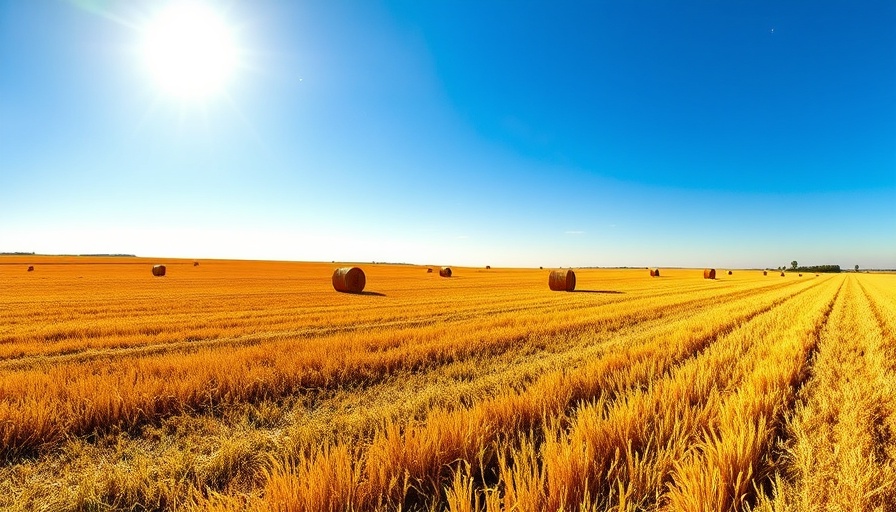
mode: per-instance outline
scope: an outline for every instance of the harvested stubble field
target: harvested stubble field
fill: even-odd
[[[896,510],[896,275],[844,274],[802,278],[745,270],[706,281],[699,270],[662,269],[662,277],[652,279],[646,270],[577,270],[577,292],[550,292],[547,270],[456,268],[449,280],[418,266],[361,265],[367,275],[365,294],[335,293],[329,278],[337,264],[265,262],[143,260],[131,258],[5,257],[0,268],[0,509],[31,510],[509,510]],[[166,263],[167,277],[153,278],[151,264]]]

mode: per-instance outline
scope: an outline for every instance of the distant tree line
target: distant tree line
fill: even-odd
[[[126,257],[131,258],[137,256],[133,254],[103,253],[99,253],[97,254],[79,254],[76,256],[85,257]]]
[[[838,265],[816,265],[814,266],[799,266],[795,268],[792,268],[792,270],[803,272],[826,273],[840,273],[842,268]]]
[[[68,256],[91,257],[137,257],[133,254],[120,254],[116,253],[112,254],[108,253],[100,253],[96,254],[79,254],[75,255],[67,254],[41,254],[44,256]],[[35,252],[0,252],[0,256],[20,256],[37,255]]]

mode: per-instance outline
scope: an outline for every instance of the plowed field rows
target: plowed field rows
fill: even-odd
[[[148,260],[128,258],[3,257],[0,268],[0,508],[15,510],[491,510],[896,510],[896,276],[879,274],[797,275],[738,270],[707,281],[701,269],[662,269],[662,277],[651,277],[646,270],[578,269],[576,292],[551,292],[547,285],[548,270],[455,268],[453,278],[443,278],[421,266],[362,264],[368,282],[363,294],[336,293],[329,278],[338,264],[275,262]],[[168,266],[167,277],[152,277],[149,268],[160,261]]]

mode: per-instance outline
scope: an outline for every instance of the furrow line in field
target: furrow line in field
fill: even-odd
[[[874,315],[878,322],[884,339],[896,340],[896,303],[886,301],[881,292],[877,287],[866,286],[860,279],[858,282]],[[896,351],[896,346],[892,347]],[[894,342],[890,345],[896,345]]]
[[[104,360],[113,361],[118,359],[174,353],[194,353],[206,349],[218,347],[246,347],[286,338],[315,339],[337,334],[344,334],[374,330],[384,330],[409,329],[432,326],[441,323],[480,319],[484,313],[480,310],[464,315],[447,315],[440,317],[412,320],[317,328],[259,333],[235,337],[182,341],[160,344],[132,346],[120,348],[81,350],[56,354],[27,355],[19,357],[0,359],[0,371],[7,370],[11,371],[45,367],[57,364]],[[756,294],[756,289],[748,289],[657,306],[641,316],[656,315],[665,316],[683,308],[689,308],[718,301],[729,301]],[[583,313],[593,309],[601,310],[611,304],[604,303],[595,305],[586,303],[565,309],[563,313]],[[544,306],[536,306],[502,310],[495,313],[489,311],[489,316],[518,313],[525,311],[536,311]],[[759,289],[763,291],[775,290],[799,285],[795,280]],[[629,301],[656,303],[655,297],[645,298],[633,298]],[[682,293],[673,295],[687,297],[691,295]]]
[[[249,344],[254,339],[269,339],[278,335],[314,337],[377,326],[400,327],[404,324],[410,327],[476,318],[483,314],[482,302],[473,304],[465,304],[462,311],[458,313],[458,305],[452,305],[450,314],[443,312],[445,304],[440,301],[435,308],[416,307],[425,313],[426,319],[391,319],[387,317],[376,317],[374,322],[358,324],[353,322],[346,322],[339,325],[317,326],[297,330],[293,329],[268,332],[260,337],[250,335],[203,338],[195,337],[203,330],[222,323],[231,331],[248,329],[246,322],[266,325],[269,331],[276,330],[279,325],[296,323],[297,317],[288,310],[279,309],[274,312],[258,314],[254,312],[245,318],[234,318],[234,313],[217,321],[206,317],[198,327],[190,314],[179,320],[177,316],[165,315],[160,318],[141,316],[136,327],[132,321],[126,328],[108,327],[99,322],[97,315],[91,314],[87,327],[79,318],[66,323],[54,322],[51,332],[9,335],[0,340],[0,345],[7,354],[0,361],[23,360],[34,356],[54,357],[93,351],[101,357],[113,351],[173,345],[175,350],[192,345],[238,342],[245,338]],[[551,298],[521,306],[517,297],[511,297],[498,302],[490,299],[487,303],[492,309],[500,302],[506,306],[488,312],[492,316],[497,315],[549,309],[559,306],[556,295]],[[161,342],[155,341],[150,337],[165,336],[171,329],[197,333],[186,335],[194,339],[178,341],[169,339]],[[622,296],[600,303],[601,308],[634,300],[643,300],[641,296]],[[567,311],[581,310],[593,307],[594,302],[565,303]],[[654,299],[677,296],[691,297],[694,293],[678,290],[673,293],[652,295]],[[114,339],[107,348],[85,348],[104,338]],[[329,307],[328,311],[338,313],[345,310],[347,305]],[[23,338],[38,336],[38,340],[24,343]],[[367,308],[364,315],[371,319],[371,309]],[[322,318],[324,314],[317,310],[314,315]],[[134,334],[142,336],[133,341]],[[344,315],[336,314],[336,319]],[[117,319],[122,315],[113,315]]]
[[[574,373],[590,360],[605,356],[620,345],[629,346],[637,346],[650,343],[656,339],[674,335],[674,329],[670,329],[668,324],[680,321],[696,314],[700,310],[692,305],[689,309],[683,308],[673,313],[667,311],[665,315],[638,321],[616,329],[602,331],[586,330],[553,334],[552,339],[562,335],[562,340],[554,351],[549,345],[524,355],[525,363],[517,358],[515,366],[523,364],[537,364],[544,370],[530,374],[536,376],[550,370],[563,370],[567,373]],[[689,358],[699,356],[699,350],[712,342],[721,334],[715,333],[692,345],[695,351],[672,358],[667,366],[653,368],[643,378],[648,379],[650,375],[659,375],[669,367],[681,364]],[[502,381],[505,387],[519,389],[530,382],[530,377],[507,380],[512,376],[508,374]],[[410,374],[425,381],[429,372],[423,372],[423,369],[416,369]],[[743,321],[745,317],[735,317],[722,329],[734,328],[737,322]],[[636,327],[639,332],[634,337],[626,333],[626,327]],[[464,362],[459,360],[433,367],[432,371],[438,370],[442,366]],[[791,297],[775,300],[769,308]],[[415,410],[405,416],[415,417],[419,411]],[[621,384],[615,391],[605,390],[614,393],[624,388]],[[530,345],[533,341],[530,337],[523,341]],[[641,386],[641,379],[635,384]],[[510,367],[507,371],[517,371]],[[474,361],[482,358],[472,357]],[[519,345],[520,349],[527,345]],[[507,350],[501,354],[509,354]],[[363,389],[355,389],[360,393]]]
[[[696,357],[683,361],[644,388],[634,388],[612,400],[601,397],[596,401],[583,404],[574,411],[568,429],[562,422],[546,430],[543,441],[535,438],[524,438],[506,451],[498,476],[503,486],[479,490],[484,494],[503,492],[502,505],[485,509],[494,510],[507,507],[529,510],[558,510],[581,505],[588,509],[652,509],[657,506],[656,499],[670,483],[673,466],[706,428],[712,425],[722,397],[733,392],[750,373],[754,358],[765,349],[752,332],[769,329],[781,309],[796,310],[816,298],[802,294],[765,310],[720,336]],[[462,474],[454,479],[461,482],[471,476]]]
[[[343,509],[370,510],[378,506],[411,508],[426,496],[439,496],[453,461],[462,460],[469,462],[473,475],[497,463],[494,443],[501,439],[538,428],[546,418],[556,417],[583,400],[591,399],[615,389],[626,389],[640,377],[649,379],[682,359],[692,357],[718,336],[790,299],[785,298],[758,307],[756,311],[735,315],[720,326],[694,325],[698,332],[686,333],[677,339],[624,348],[608,354],[573,373],[562,372],[548,374],[525,389],[479,403],[468,409],[448,411],[433,410],[422,424],[388,425],[378,433],[370,444],[362,448],[334,445],[283,463],[271,472],[266,488],[266,500],[270,503],[292,503],[295,509]],[[341,482],[342,488],[325,482]],[[812,287],[801,289],[796,295],[800,295]]]
[[[473,357],[414,372],[402,372],[393,376],[390,381],[344,390],[320,390],[317,397],[305,396],[304,402],[309,403],[307,412],[298,415],[295,421],[276,436],[276,452],[302,452],[338,437],[341,443],[357,444],[369,441],[375,429],[382,426],[383,422],[397,422],[411,418],[419,418],[434,406],[443,411],[458,409],[512,390],[519,390],[529,385],[536,379],[552,372],[575,373],[584,365],[628,347],[651,344],[655,339],[668,339],[677,333],[668,324],[702,313],[702,309],[680,310],[676,315],[648,320],[627,326],[637,330],[634,339],[623,329],[611,333],[592,330],[574,331],[558,337],[547,346],[537,340],[527,339],[525,344],[504,352],[497,358]],[[631,379],[630,386],[640,386],[659,375],[669,366],[654,366],[645,358],[639,368],[630,367],[626,370],[615,366],[616,371],[627,375],[613,381],[606,391],[612,394],[623,390],[626,379]],[[750,307],[748,303],[723,302],[735,315]],[[682,359],[696,357],[697,345],[690,354],[681,353],[669,361],[669,365],[681,364]],[[91,484],[98,488],[113,484],[94,476]],[[252,447],[256,438],[248,438],[240,442]],[[457,382],[449,380],[451,375],[462,375],[462,380]],[[62,504],[72,500],[65,495],[58,495]],[[168,491],[148,491],[149,495],[163,494]],[[209,484],[196,484],[201,488]]]
[[[47,354],[46,344],[69,338],[76,339],[84,339],[85,343],[104,337],[125,337],[134,335],[134,327],[122,330],[117,327],[107,328],[100,320],[104,313],[98,311],[89,315],[88,327],[84,327],[83,318],[78,317],[62,323],[55,317],[52,323],[53,330],[46,333],[25,333],[11,334],[0,340],[0,345],[14,343],[17,351],[28,350],[33,352],[22,356],[33,355],[34,350]],[[239,325],[250,321],[254,324],[261,323],[274,326],[277,322],[291,324],[302,319],[280,308],[270,314],[250,309],[251,314],[242,319],[239,308],[234,319],[233,307],[228,307],[229,316],[220,320],[227,324],[235,323],[230,329],[240,329]],[[448,304],[443,301],[434,302],[435,306],[431,308],[422,307],[425,303],[417,304],[417,309],[426,312],[427,317],[436,321],[475,316],[482,313],[481,302],[465,300],[463,307],[467,312],[458,314],[457,309],[462,304],[450,303],[452,313],[441,313]],[[177,322],[177,313],[173,317],[167,313],[155,320],[153,316],[139,316],[142,326],[137,332],[162,333],[167,329],[192,329],[189,325],[192,314],[206,314],[206,311],[196,310],[186,315],[183,321]],[[376,321],[392,321],[388,315],[380,317],[375,314],[371,315],[372,311],[392,312],[394,305],[382,306],[370,304],[365,307],[365,316],[376,317]],[[684,288],[676,288],[674,292],[653,294],[657,298],[677,295],[688,296],[692,295],[692,290],[706,289],[705,286],[692,286]],[[524,308],[505,308],[507,312],[520,311],[558,304],[556,294],[551,294],[552,298]],[[312,308],[315,316],[322,317],[328,312],[337,313],[351,307],[350,305],[327,306],[324,310]],[[634,300],[640,296],[635,296],[629,299],[627,295],[621,295],[611,301],[606,301],[606,305]],[[26,338],[37,336],[41,339],[30,342],[34,345],[33,349],[22,348],[22,343]],[[518,302],[516,296],[500,301],[511,305]],[[118,311],[109,318],[119,319],[123,312]],[[579,303],[574,307],[587,307],[590,303]],[[486,302],[492,306],[497,302],[490,298]],[[303,307],[297,311],[307,311],[308,307]],[[74,349],[65,348],[66,353],[70,353]],[[133,346],[140,342],[120,346]],[[759,287],[768,287],[766,282]],[[134,316],[135,312],[131,312],[127,316]]]
[[[602,326],[586,320],[572,327],[550,327],[524,334],[510,330],[506,334],[492,333],[483,338],[478,331],[465,333],[472,343],[459,339],[443,340],[439,337],[425,344],[411,337],[403,344],[392,344],[395,332],[380,333],[390,350],[383,352],[359,352],[351,339],[341,349],[328,343],[315,352],[297,353],[289,340],[281,345],[245,347],[224,353],[219,346],[213,353],[180,355],[173,361],[150,358],[135,360],[122,369],[106,360],[18,373],[14,382],[8,372],[0,390],[0,451],[6,459],[43,447],[52,447],[67,435],[84,435],[105,428],[127,428],[185,411],[205,410],[224,403],[262,400],[310,389],[353,387],[372,384],[398,372],[420,370],[465,358],[497,353],[518,345],[529,336],[554,336],[589,325]],[[790,292],[799,293],[814,285],[795,290],[780,290],[786,297]],[[628,325],[616,319],[609,327]],[[413,350],[401,349],[403,345],[409,346],[413,340]]]
[[[757,509],[764,511],[785,509],[800,511],[829,510],[891,510],[896,509],[896,399],[896,381],[883,328],[874,312],[874,302],[854,276],[850,276],[847,297],[834,311],[831,322],[822,332],[815,373],[801,392],[795,412],[787,425],[788,443],[781,470],[776,476],[773,496],[764,498]]]
[[[709,507],[714,510],[741,510],[759,498],[756,493],[767,481],[774,468],[773,449],[776,434],[785,421],[797,390],[809,374],[806,365],[824,330],[828,328],[832,312],[845,301],[842,282],[829,299],[790,312],[781,310],[768,330],[781,336],[772,344],[758,344],[761,350],[743,385],[721,401],[712,425],[688,450],[683,459],[675,464],[672,481],[661,501],[665,511],[701,511]],[[776,328],[786,324],[786,330],[782,332]]]

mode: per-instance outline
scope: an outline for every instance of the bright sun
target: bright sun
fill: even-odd
[[[144,28],[144,38],[142,44],[142,53],[145,64],[150,74],[159,87],[166,93],[182,100],[204,100],[224,92],[238,66],[240,53],[234,35],[234,30],[217,11],[202,3],[178,1],[170,3],[153,18]]]

